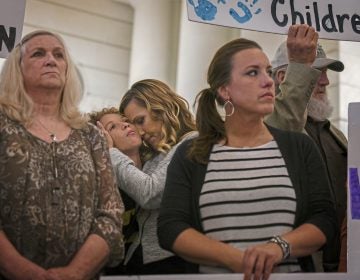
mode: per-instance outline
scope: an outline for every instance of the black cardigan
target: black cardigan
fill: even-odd
[[[295,228],[302,224],[307,223],[313,224],[325,234],[328,243],[332,242],[336,235],[338,227],[336,220],[335,207],[330,195],[328,182],[323,161],[317,147],[309,137],[304,134],[280,130],[272,127],[268,128],[278,145],[286,164],[288,172],[296,194],[296,201]],[[206,172],[207,165],[197,163],[188,159],[186,155],[192,140],[188,140],[178,147],[168,168],[167,178],[158,220],[158,236],[161,247],[170,251],[178,235],[187,228],[193,228],[203,233],[200,217],[199,204],[199,198]],[[303,271],[315,271],[310,257],[299,258]]]

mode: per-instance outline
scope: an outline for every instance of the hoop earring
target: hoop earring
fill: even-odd
[[[228,117],[232,116],[233,115],[235,110],[234,107],[234,106],[230,100],[227,100],[224,104],[223,106],[225,111],[225,115]],[[226,112],[226,106],[229,105],[231,106],[231,111],[228,115]]]
[[[219,104],[217,100],[215,100],[215,106],[216,110],[220,117],[223,122],[225,122],[226,114],[224,107],[224,104],[222,105]]]

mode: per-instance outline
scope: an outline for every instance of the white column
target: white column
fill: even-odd
[[[134,14],[133,35],[130,62],[129,85],[143,78],[155,78],[167,82],[171,81],[170,58],[172,54],[172,40],[171,36],[173,23],[172,19],[175,12],[171,9],[174,5],[174,1],[164,0],[131,0],[130,3],[134,8]]]
[[[192,106],[196,96],[199,91],[208,86],[206,80],[207,70],[211,60],[217,49],[225,43],[234,38],[234,30],[229,28],[221,27],[213,25],[194,22],[190,22],[188,19],[186,7],[186,1],[182,0],[181,14],[178,58],[176,88],[177,92],[186,98],[191,106]]]
[[[243,37],[247,39],[252,40],[258,43],[267,55],[270,61],[270,63],[278,47],[282,42],[286,40],[286,35],[275,34],[271,33],[259,32],[247,30],[241,30],[241,37]]]
[[[349,103],[354,102],[360,102],[360,88],[358,84],[359,79],[358,74],[360,70],[360,61],[359,50],[360,44],[359,42],[341,41],[339,44],[339,56],[340,60],[344,63],[345,68],[343,72],[339,73],[339,107],[340,127],[345,133],[347,136],[348,116],[348,107]],[[335,56],[331,53],[328,56],[332,58]]]

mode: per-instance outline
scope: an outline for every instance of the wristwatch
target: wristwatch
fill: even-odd
[[[270,243],[274,243],[280,246],[281,249],[283,254],[283,260],[288,259],[290,257],[291,249],[290,244],[280,236],[274,236],[267,242]]]

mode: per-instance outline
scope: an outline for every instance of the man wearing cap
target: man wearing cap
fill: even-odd
[[[277,50],[272,62],[275,85],[277,95],[274,113],[267,118],[266,122],[271,125],[282,129],[305,132],[315,141],[323,157],[326,167],[331,188],[331,192],[336,208],[339,225],[341,224],[346,214],[346,189],[347,167],[347,141],[342,132],[332,125],[328,119],[333,109],[328,98],[326,88],[329,84],[327,73],[328,69],[338,72],[343,71],[345,65],[340,61],[327,58],[323,48],[317,44],[318,36],[314,29],[306,25],[293,25],[289,29],[287,42],[282,43]],[[323,265],[324,271],[337,271],[340,249],[340,239],[329,245],[323,250]]]

